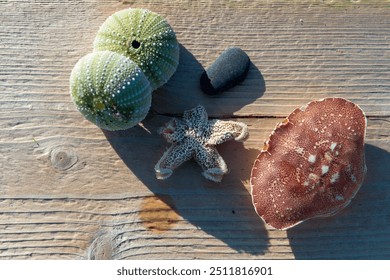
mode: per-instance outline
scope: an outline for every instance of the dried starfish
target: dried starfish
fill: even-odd
[[[208,179],[216,182],[220,182],[223,176],[228,171],[226,163],[218,152],[215,146],[222,143],[233,139],[237,141],[244,141],[248,135],[248,129],[246,124],[240,122],[216,120],[208,120],[207,112],[203,106],[200,105],[190,110],[184,112],[182,119],[173,118],[165,126],[159,129],[159,133],[165,138],[167,142],[172,144],[155,166],[156,176],[159,179],[165,179],[172,175],[173,170],[185,162],[193,158],[204,170],[202,174]]]

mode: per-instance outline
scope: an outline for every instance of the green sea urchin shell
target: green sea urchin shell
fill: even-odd
[[[99,127],[108,130],[120,130],[129,128],[137,124],[145,118],[149,110],[151,103],[151,90],[149,82],[139,67],[132,61],[128,58],[120,54],[109,51],[92,52],[80,59],[75,66],[72,71],[70,79],[70,86],[72,99],[79,111],[90,121],[94,123]]]
[[[166,83],[176,70],[179,60],[179,46],[174,32],[166,20],[160,15],[145,9],[136,9],[130,8],[115,13],[108,18],[100,28],[94,42],[94,51],[110,50],[119,53],[128,57],[136,63],[137,63],[151,83],[152,90],[157,88]]]

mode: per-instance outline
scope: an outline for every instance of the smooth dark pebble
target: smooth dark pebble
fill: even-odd
[[[200,87],[206,94],[213,95],[221,93],[229,89],[242,82],[245,78],[249,70],[250,64],[250,60],[247,54],[241,49],[237,47],[231,47],[223,51],[220,55],[202,74],[200,80]]]

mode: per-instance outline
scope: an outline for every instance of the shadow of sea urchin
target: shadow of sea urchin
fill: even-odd
[[[145,118],[149,110],[151,103],[151,90],[149,82],[139,67],[132,61],[128,58],[120,54],[109,51],[97,51],[89,54],[80,59],[72,70],[70,82],[71,97],[77,108],[88,120],[94,123],[99,127],[108,130],[121,130],[129,128],[136,125]]]
[[[160,15],[145,9],[135,8],[130,8],[115,13],[108,18],[100,28],[94,42],[94,51],[98,51],[107,50],[116,52],[126,56],[135,62],[142,70],[151,83],[152,91],[166,83],[176,70],[179,60],[179,46],[174,31],[165,19]]]

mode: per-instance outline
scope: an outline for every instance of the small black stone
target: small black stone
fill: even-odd
[[[202,74],[200,80],[200,86],[203,91],[207,94],[212,95],[218,94],[229,89],[242,82],[245,78],[249,70],[250,64],[250,60],[247,54],[241,49],[237,47],[231,47],[223,51],[220,55]]]

